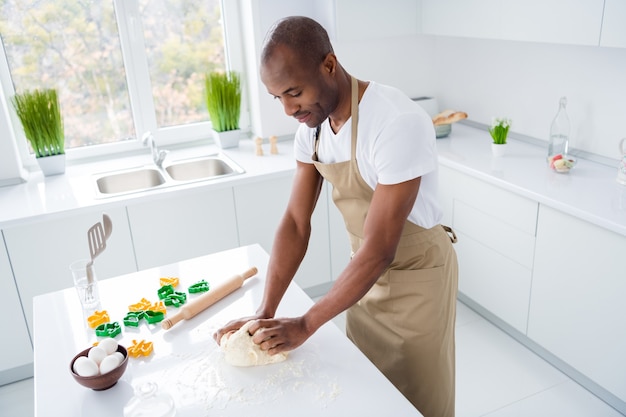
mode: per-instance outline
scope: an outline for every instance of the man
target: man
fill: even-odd
[[[279,21],[269,32],[262,51],[260,76],[269,93],[281,102],[287,115],[294,117],[301,123],[295,137],[296,172],[291,197],[277,232],[269,263],[264,296],[256,315],[231,322],[215,334],[216,340],[252,319],[256,320],[249,330],[255,342],[271,354],[295,349],[325,323],[346,309],[346,330],[349,337],[411,402],[425,416],[454,416],[454,329],[457,286],[457,263],[450,236],[439,223],[441,213],[436,201],[437,161],[434,130],[430,118],[419,106],[396,89],[372,82],[356,80],[339,64],[325,30],[314,20],[304,17],[289,17]],[[333,184],[333,199],[343,216],[351,241],[353,256],[328,293],[300,318],[273,318],[279,303],[305,254],[311,230],[310,222],[324,179]]]

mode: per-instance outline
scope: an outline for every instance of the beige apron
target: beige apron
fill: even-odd
[[[413,404],[426,417],[439,417],[454,416],[455,380],[455,322],[458,269],[456,255],[451,243],[457,240],[451,229],[439,225],[427,230],[406,220],[394,260],[388,269],[362,299],[347,311],[347,335],[360,349]],[[343,216],[350,237],[353,254],[357,252],[362,242],[364,224],[374,192],[359,174],[356,158],[358,111],[358,87],[356,79],[352,77],[352,140],[350,161],[328,164],[319,163],[317,156],[320,128],[316,130],[315,150],[313,156],[314,164],[321,175],[333,185],[333,200]]]

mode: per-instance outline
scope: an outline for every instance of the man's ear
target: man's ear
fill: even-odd
[[[323,62],[322,67],[323,65],[323,70],[329,74],[334,74],[336,70],[337,66],[337,59],[333,52],[327,54]]]

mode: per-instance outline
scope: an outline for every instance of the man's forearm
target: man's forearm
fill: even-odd
[[[274,317],[278,305],[301,263],[305,256],[311,231],[310,225],[303,230],[299,229],[287,214],[282,220],[277,231],[272,249],[267,273],[263,300],[257,312],[262,315],[268,317]]]

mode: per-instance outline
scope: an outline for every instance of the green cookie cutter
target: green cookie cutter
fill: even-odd
[[[144,313],[144,317],[147,321],[150,324],[154,324],[160,322],[164,319],[165,314],[163,312],[159,311],[146,310]]]
[[[189,294],[194,293],[198,293],[205,292],[209,291],[210,288],[208,282],[204,280],[203,280],[191,285],[188,289]]]
[[[124,317],[123,321],[126,326],[138,327],[142,319],[144,319],[150,324],[154,324],[160,322],[164,319],[165,314],[160,311],[144,310],[146,311],[129,311],[125,317]]]
[[[121,334],[121,327],[118,322],[111,322],[107,323],[104,323],[96,327],[95,332],[97,336],[106,337],[110,337],[112,338],[120,334]]]
[[[166,285],[161,287],[158,291],[158,295],[159,299],[163,300],[165,305],[168,306],[180,307],[181,305],[185,304],[187,297],[186,293],[180,292],[175,291],[173,285]]]
[[[165,285],[161,287],[160,287],[157,292],[160,300],[163,300],[170,295],[174,293],[175,293],[174,287],[171,285]]]
[[[163,299],[165,305],[168,306],[179,307],[184,304],[186,303],[186,301],[187,297],[185,293],[181,292],[174,292]]]
[[[123,322],[125,326],[127,326],[138,327],[139,325],[140,320],[144,317],[144,312],[142,311],[129,311],[125,317],[123,318]]]

